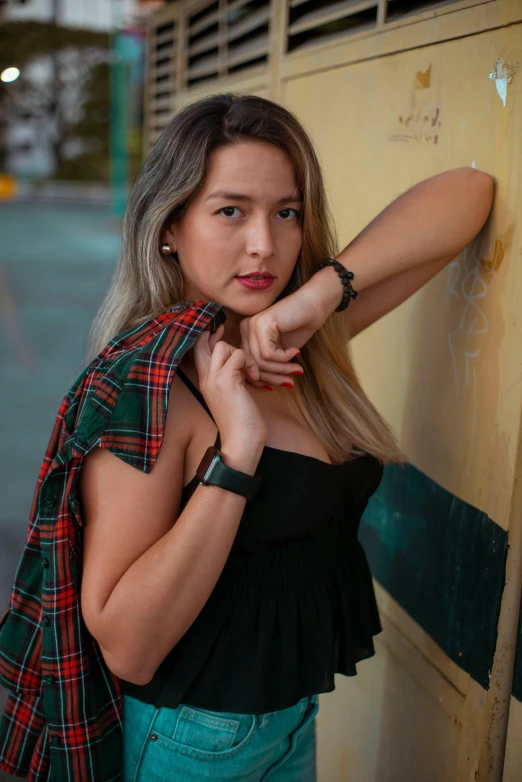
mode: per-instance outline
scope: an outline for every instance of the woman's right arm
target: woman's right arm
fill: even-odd
[[[81,593],[82,614],[88,630],[98,642],[109,669],[119,677],[137,684],[147,684],[162,661],[192,624],[208,599],[225,565],[245,507],[246,498],[219,487],[198,485],[182,513],[178,516],[183,474],[184,447],[176,438],[169,442],[167,430],[157,461],[149,474],[138,471],[106,450],[96,449],[87,456],[80,475],[80,486],[84,523],[83,575]],[[223,443],[221,448],[225,464],[253,476],[264,446],[244,447],[234,444]]]
[[[183,510],[179,515],[186,448],[191,436],[183,408],[169,406],[162,445],[157,459],[150,473],[144,473],[129,465],[107,450],[96,448],[87,455],[79,477],[84,526],[83,569],[81,592],[82,615],[89,631],[98,642],[109,669],[119,677],[137,684],[148,683],[161,663],[194,621],[208,599],[223,569],[233,543],[247,498],[216,486],[198,486]],[[223,333],[222,324],[213,336],[203,331],[194,347],[194,357],[199,375],[200,389],[213,415],[221,435],[223,460],[227,466],[251,475],[255,473],[267,436],[266,422],[245,385],[244,371],[257,372],[257,365],[245,352],[219,340]]]

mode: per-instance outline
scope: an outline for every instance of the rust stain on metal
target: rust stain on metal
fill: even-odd
[[[425,72],[416,72],[415,89],[425,89],[430,87],[431,81],[431,69],[432,67],[431,62],[428,68]]]
[[[489,273],[498,272],[498,271],[508,249],[511,245],[517,223],[513,222],[506,230],[502,238],[494,241],[492,257],[483,259],[480,262],[484,270]]]

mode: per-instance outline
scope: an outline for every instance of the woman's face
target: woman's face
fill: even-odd
[[[293,165],[284,151],[270,144],[254,141],[216,149],[210,157],[206,179],[202,187],[181,218],[165,232],[163,239],[177,252],[185,282],[185,299],[190,300],[218,301],[231,313],[243,316],[251,316],[269,307],[278,297],[289,281],[301,248],[302,234],[300,219],[301,202],[296,197],[296,183]],[[237,281],[237,275],[247,275],[254,272],[267,272],[275,276],[272,284],[264,289],[256,290],[245,287]]]

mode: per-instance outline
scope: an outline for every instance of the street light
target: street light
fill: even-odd
[[[1,72],[0,76],[0,80],[5,83],[14,82],[20,75],[20,70],[15,67],[9,67]]]

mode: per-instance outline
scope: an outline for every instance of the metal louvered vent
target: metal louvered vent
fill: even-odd
[[[167,123],[174,110],[174,100],[176,81],[176,56],[177,52],[175,22],[171,21],[153,28],[150,33],[149,58],[149,123],[151,135],[155,138]]]
[[[332,41],[351,32],[359,32],[365,29],[371,29],[376,25],[378,0],[312,0],[289,0],[288,52],[309,46]]]
[[[187,70],[187,86],[190,87],[200,82],[217,79],[223,76],[258,65],[267,63],[269,54],[270,40],[269,30],[270,26],[271,5],[269,0],[218,0],[206,4],[187,18]]]
[[[352,33],[358,33],[374,29],[377,23],[379,0],[289,0],[289,17],[287,47],[288,52],[305,49],[310,46],[334,41]],[[387,11],[383,13],[386,22],[394,21],[411,13],[417,13],[447,4],[450,0],[388,0]]]
[[[392,22],[409,14],[419,13],[422,11],[428,11],[454,1],[452,0],[388,0],[388,6],[386,20],[388,22]]]
[[[215,79],[219,77],[219,50],[220,46],[219,21],[220,13],[218,0],[208,3],[201,9],[187,18],[187,43],[186,47],[187,55],[187,85],[191,86],[203,80]]]
[[[225,26],[225,32],[227,44],[227,73],[235,73],[241,70],[268,62],[270,43],[270,30],[271,8],[270,0],[235,0],[227,3]]]

